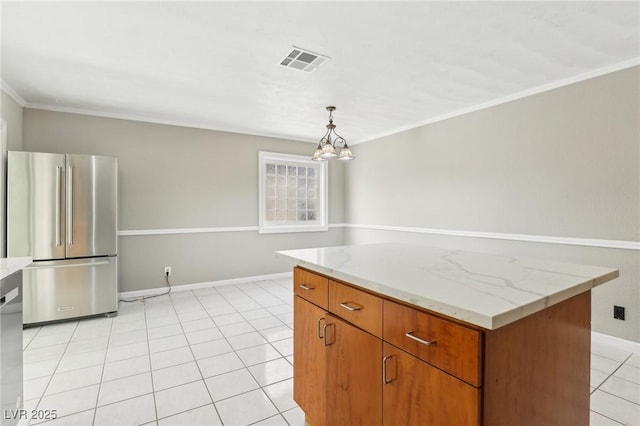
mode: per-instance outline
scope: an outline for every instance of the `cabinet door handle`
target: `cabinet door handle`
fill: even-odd
[[[388,355],[383,358],[382,363],[382,376],[383,384],[388,384],[392,382],[394,380],[388,380],[387,377],[387,361],[394,356]]]
[[[330,342],[328,342],[327,337],[328,333],[327,332],[328,327],[333,326],[335,327],[335,324],[331,323],[327,323],[329,324],[325,324],[322,329],[323,331],[323,340],[324,346],[328,346],[334,343],[334,341]],[[335,335],[335,331],[334,329],[334,333]]]
[[[359,305],[353,302],[346,301],[348,302],[344,302],[340,303],[340,306],[350,311],[357,311],[362,309],[362,306]]]
[[[321,327],[321,323],[325,321],[325,318],[323,317],[318,319],[317,326],[318,337],[319,339],[323,339],[324,338],[324,334],[323,333],[324,329]]]
[[[313,287],[311,287],[305,284],[300,284],[299,287],[307,291],[316,289]]]
[[[420,338],[414,335],[415,331],[410,331],[405,334],[405,336],[422,344],[427,345],[431,345],[436,343],[436,340],[428,341]]]

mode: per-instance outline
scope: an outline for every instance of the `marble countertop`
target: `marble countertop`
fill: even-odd
[[[0,279],[3,279],[8,276],[15,272],[24,268],[32,263],[32,257],[13,257],[11,258],[0,258]]]
[[[552,261],[407,244],[384,243],[278,251],[276,256],[295,261],[293,263],[377,293],[488,329],[496,329],[618,277],[619,271],[612,268],[556,262]]]

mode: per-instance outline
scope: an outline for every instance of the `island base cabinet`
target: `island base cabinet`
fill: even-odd
[[[498,329],[485,332],[485,368],[483,422],[488,426],[588,426],[590,419],[590,357],[591,335],[590,327],[591,309],[591,292],[588,291]]]
[[[294,374],[293,393],[295,401],[304,411],[309,423],[314,426],[321,426],[327,424],[326,417],[326,395],[327,389],[326,384],[327,372],[326,351],[322,334],[322,328],[325,324],[327,312],[298,296],[294,296]]]
[[[310,426],[472,426],[588,426],[590,398],[590,347],[591,291],[586,291],[492,330],[483,329],[448,319],[426,310],[387,299],[380,304],[370,302],[381,297],[350,286],[308,271],[294,275],[298,290],[294,298],[294,398],[305,413]]]
[[[382,425],[382,394],[381,381],[382,369],[380,361],[382,354],[382,340],[328,313],[324,310],[298,296],[294,296],[294,399],[305,413],[307,422],[313,426],[363,426]]]
[[[434,425],[443,426],[475,426],[480,424],[480,407],[481,401],[480,390],[389,344],[384,343],[383,360],[383,426],[395,426],[399,425],[414,426]]]

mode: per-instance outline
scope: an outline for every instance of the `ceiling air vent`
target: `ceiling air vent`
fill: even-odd
[[[289,54],[279,63],[283,66],[307,72],[313,72],[323,63],[330,59],[329,57],[293,46]]]

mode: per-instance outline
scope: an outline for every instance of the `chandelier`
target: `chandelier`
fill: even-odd
[[[336,106],[327,106],[326,109],[329,113],[329,124],[326,125],[327,129],[326,132],[319,142],[318,146],[311,160],[320,161],[326,160],[337,157],[339,160],[346,161],[355,159],[345,139],[336,133],[335,128],[337,127],[333,123],[333,117],[332,113],[336,110]],[[337,153],[337,149],[339,149],[339,154]]]

